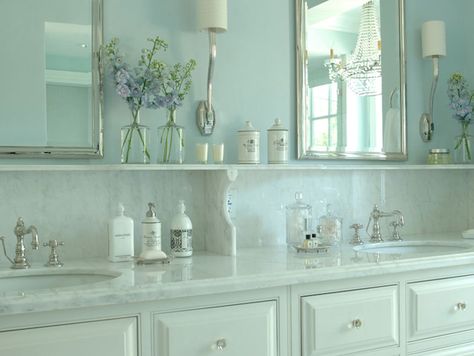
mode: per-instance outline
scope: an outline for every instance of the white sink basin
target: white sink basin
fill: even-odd
[[[353,247],[355,251],[359,252],[383,254],[434,254],[438,253],[441,254],[458,253],[473,248],[471,244],[464,242],[436,241],[396,241],[392,242],[370,243]]]
[[[110,271],[72,270],[72,271],[63,270],[53,271],[42,271],[34,272],[30,270],[26,270],[0,276],[0,292],[27,291],[42,289],[67,287],[81,285],[96,283],[110,280],[119,277],[122,273]]]

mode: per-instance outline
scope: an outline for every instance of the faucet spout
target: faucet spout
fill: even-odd
[[[26,257],[25,252],[24,236],[28,234],[32,234],[32,241],[31,245],[34,250],[37,250],[39,247],[39,240],[38,231],[36,227],[32,225],[26,228],[23,220],[21,217],[17,219],[17,223],[14,229],[15,236],[17,237],[17,242],[15,252],[15,257],[12,264],[11,269],[26,269],[30,267],[30,263]]]

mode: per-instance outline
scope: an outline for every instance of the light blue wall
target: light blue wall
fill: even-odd
[[[106,41],[115,36],[120,38],[123,50],[136,58],[141,48],[147,45],[145,38],[158,34],[169,42],[170,47],[165,56],[170,62],[184,61],[192,57],[198,62],[191,91],[178,113],[178,122],[186,127],[187,147],[187,162],[194,163],[194,147],[196,142],[226,142],[226,163],[237,162],[236,145],[236,133],[246,120],[251,120],[262,133],[262,161],[266,163],[266,130],[278,116],[290,130],[290,157],[294,160],[296,156],[295,77],[294,0],[279,1],[265,0],[228,0],[229,16],[229,31],[217,36],[218,48],[214,88],[214,103],[218,120],[215,134],[208,139],[200,136],[194,122],[196,103],[205,98],[208,54],[208,34],[196,31],[194,1],[186,0],[104,0],[104,31]],[[446,94],[446,81],[449,73],[457,70],[462,71],[474,82],[474,75],[470,65],[474,57],[473,45],[470,40],[474,27],[469,18],[474,8],[471,0],[406,0],[407,71],[408,97],[408,129],[409,163],[423,163],[429,148],[451,146],[458,128],[449,111]],[[435,103],[435,117],[437,129],[433,142],[428,144],[422,143],[418,134],[418,121],[427,100],[431,78],[431,62],[421,58],[420,30],[422,22],[434,19],[446,20],[447,31],[448,57],[441,59],[441,75]],[[119,146],[120,126],[127,124],[130,118],[126,104],[116,95],[108,78],[105,88],[105,160],[90,160],[91,163],[118,163],[120,159]],[[155,129],[165,121],[164,110],[144,111],[141,116],[144,123]],[[59,161],[73,163],[81,161]]]
[[[407,65],[407,76],[408,96],[407,103],[409,158],[410,163],[424,162],[428,148],[443,147],[453,148],[454,136],[460,132],[460,126],[453,118],[448,106],[447,89],[447,79],[452,72],[462,71],[471,82],[474,87],[474,78],[472,68],[472,61],[474,57],[473,44],[469,39],[472,35],[473,26],[469,18],[474,6],[470,0],[458,0],[454,1],[442,0],[419,0],[413,1],[407,0],[406,5]],[[421,58],[421,27],[422,23],[429,20],[442,20],[446,22],[447,48],[447,56],[440,60],[440,77],[434,105],[435,135],[432,143],[424,143],[419,139],[418,124],[420,115],[425,109],[431,84],[432,72],[431,60]]]

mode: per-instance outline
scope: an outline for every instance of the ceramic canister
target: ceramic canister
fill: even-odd
[[[267,143],[268,141],[268,163],[273,164],[280,164],[288,162],[288,130],[282,126],[281,120],[277,118],[272,126],[267,130],[268,138]]]
[[[253,127],[250,121],[246,121],[245,127],[238,131],[238,157],[239,163],[245,163],[256,164],[260,163],[260,132]]]

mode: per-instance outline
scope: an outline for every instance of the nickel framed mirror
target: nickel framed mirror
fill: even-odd
[[[407,158],[406,145],[406,99],[405,74],[404,0],[296,0],[296,25],[297,127],[298,159],[352,159],[403,160]]]
[[[0,154],[4,157],[102,157],[103,147],[102,102],[102,83],[99,51],[102,44],[102,0],[17,0],[2,2],[0,14],[0,35],[2,46],[2,55],[0,59],[0,74],[3,84],[0,90]]]

